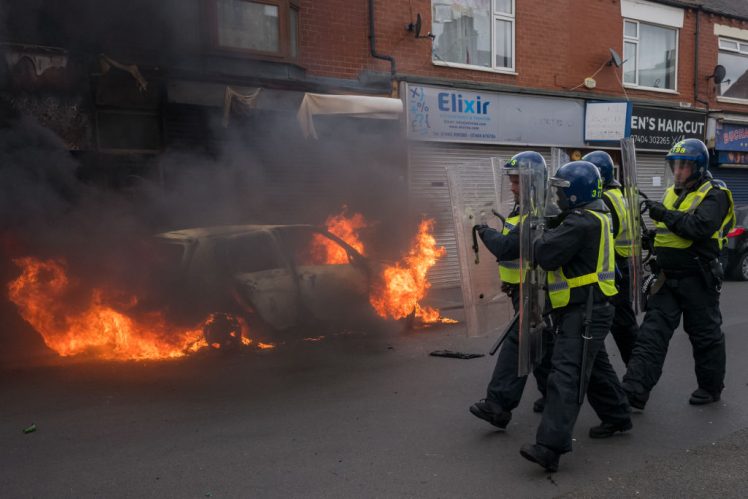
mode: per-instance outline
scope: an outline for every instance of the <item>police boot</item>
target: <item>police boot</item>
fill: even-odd
[[[691,394],[689,401],[690,405],[703,405],[712,403],[720,400],[720,392],[712,393],[704,389],[700,388]]]
[[[475,416],[487,422],[500,429],[504,430],[510,421],[512,416],[511,412],[505,411],[496,403],[484,399],[470,406],[469,411]]]
[[[551,472],[555,472],[558,470],[559,460],[559,454],[548,448],[538,444],[525,444],[520,448],[520,453],[525,459],[538,464],[547,471]]]
[[[616,432],[624,432],[632,429],[632,423],[630,419],[626,420],[627,421],[612,423],[604,422],[597,426],[590,428],[588,437],[598,439],[612,437]]]
[[[538,413],[542,413],[544,409],[545,405],[545,397],[542,397],[534,401],[533,406],[533,412]]]

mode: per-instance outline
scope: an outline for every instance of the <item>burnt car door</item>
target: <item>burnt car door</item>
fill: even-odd
[[[368,300],[369,274],[367,261],[355,250],[334,236],[313,227],[299,226],[295,227],[280,227],[273,230],[291,263],[297,276],[301,302],[304,308],[316,319],[324,321],[335,321]]]
[[[297,280],[286,260],[281,257],[274,240],[267,231],[260,230],[242,234],[223,239],[215,244],[216,259],[220,262],[224,272],[232,278],[234,298],[248,313],[256,313],[266,323],[276,329],[281,330],[289,328],[297,324],[300,310],[299,290]]]

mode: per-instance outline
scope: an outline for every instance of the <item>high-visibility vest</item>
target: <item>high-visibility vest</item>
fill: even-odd
[[[611,203],[619,222],[618,231],[614,234],[615,242],[615,251],[616,255],[626,258],[631,256],[632,252],[632,239],[634,236],[631,232],[632,226],[629,215],[629,211],[627,208],[627,202],[622,193],[619,189],[615,188],[603,192],[603,194]]]
[[[500,261],[499,266],[499,274],[502,282],[509,284],[519,284],[520,280],[519,263],[519,259],[507,261]],[[507,235],[519,222],[521,218],[520,214],[512,217],[507,217],[502,231],[502,235]]]
[[[562,267],[547,273],[548,290],[552,308],[556,309],[568,305],[570,298],[570,289],[596,283],[605,296],[612,296],[618,293],[615,284],[615,261],[614,240],[610,226],[611,222],[607,216],[591,210],[584,210],[595,216],[600,222],[600,238],[598,255],[595,272],[571,278],[565,276]]]
[[[683,200],[677,208],[675,206],[678,197],[673,186],[669,187],[666,191],[663,198],[663,204],[667,210],[674,210],[687,213],[693,213],[709,192],[714,187],[711,181],[706,181],[697,189],[687,194]],[[655,247],[662,247],[680,249],[688,248],[693,244],[692,240],[684,238],[675,234],[662,222],[657,222],[656,226]],[[713,233],[711,238],[716,241],[720,250],[724,244],[723,233],[730,230],[735,222],[734,203],[730,189],[719,188],[728,195],[729,205],[728,211],[718,230]]]

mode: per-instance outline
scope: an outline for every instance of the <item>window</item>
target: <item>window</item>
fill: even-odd
[[[630,20],[624,20],[624,45],[623,56],[625,61],[623,66],[624,82],[627,86],[633,86],[654,89],[676,90],[678,30],[657,25]]]
[[[515,10],[514,0],[432,0],[432,31],[435,37],[433,43],[433,60],[434,64],[457,65],[502,70],[514,70],[514,37]]]
[[[718,96],[744,100],[748,100],[748,41],[742,41],[723,38],[719,38],[719,46],[718,63],[726,68],[726,76],[722,83],[717,85]]]
[[[213,43],[218,48],[237,51],[271,57],[292,59],[296,58],[298,51],[298,31],[299,13],[298,0],[208,0],[213,21]]]

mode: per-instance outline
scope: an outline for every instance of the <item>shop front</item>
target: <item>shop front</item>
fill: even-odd
[[[713,157],[711,169],[713,176],[724,181],[732,192],[735,205],[743,205],[748,204],[748,116],[742,117],[743,123],[736,122],[741,117],[733,116],[733,122],[728,121],[730,116],[716,118],[710,116],[710,130],[715,130],[709,141],[713,149]]]
[[[489,165],[493,156],[504,162],[519,152],[533,150],[543,154],[548,165],[568,161],[567,151],[583,146],[584,101],[579,100],[503,93],[408,83],[403,85],[401,92],[405,99],[408,146],[408,183],[411,200],[421,212],[437,221],[436,235],[438,243],[446,248],[447,256],[432,269],[429,278],[435,288],[457,287],[461,283],[455,232],[446,171],[449,166],[471,163],[482,163]]]

